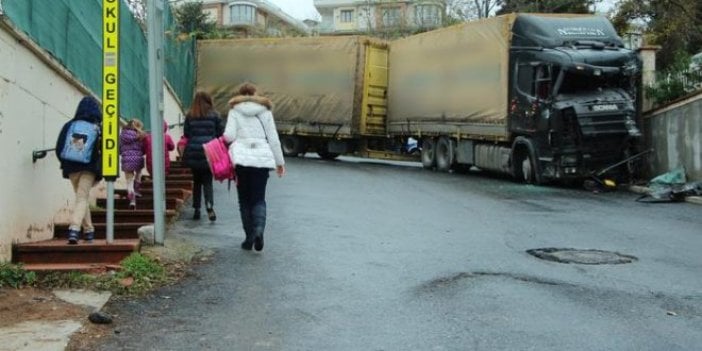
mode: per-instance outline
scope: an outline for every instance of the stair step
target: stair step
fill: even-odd
[[[138,228],[143,226],[152,224],[152,220],[147,222],[135,223],[115,223],[114,228],[114,235],[115,239],[138,239]],[[67,240],[67,235],[69,224],[54,224],[54,238],[63,240]],[[96,239],[105,239],[106,235],[106,223],[102,222],[100,223],[94,222],[95,234]]]
[[[103,273],[109,271],[118,271],[122,268],[120,265],[100,263],[33,263],[31,264],[23,264],[23,269],[27,271],[42,272],[72,272],[95,273]]]
[[[189,191],[191,191],[193,187],[193,180],[166,180],[166,189],[183,189]],[[151,180],[147,180],[142,183],[142,190],[153,189],[153,183]]]
[[[165,194],[167,198],[176,198],[184,200],[188,198],[191,194],[191,192],[186,190],[180,189],[165,189],[166,194]],[[122,198],[127,198],[127,189],[115,189],[115,195],[119,195]],[[145,197],[153,197],[153,189],[142,189],[141,194]]]
[[[187,174],[192,175],[192,172],[190,168],[178,167],[171,167],[169,170],[169,175],[182,175]]]
[[[138,252],[140,248],[140,240],[136,239],[119,239],[108,245],[105,240],[96,240],[92,243],[88,244],[81,241],[76,245],[69,245],[65,239],[53,239],[51,240],[31,243],[17,244],[14,247],[13,260],[18,263],[29,264],[45,264],[49,263],[70,264],[78,263],[81,264],[100,263],[104,264],[117,265],[125,258],[134,252]]]
[[[135,210],[123,209],[116,209],[114,212],[114,217],[115,223],[144,223],[153,222],[154,217],[154,213],[153,209],[139,209]],[[102,223],[106,222],[107,215],[107,211],[103,210],[99,210],[91,212],[93,223]],[[174,210],[167,209],[165,214],[168,221],[177,215],[176,211]],[[140,198],[137,202],[137,206],[141,206],[142,202]]]
[[[153,210],[153,197],[141,197],[137,199],[137,208],[145,210]],[[171,198],[166,198],[166,210],[177,210],[183,203],[183,199]],[[114,205],[116,210],[128,210],[130,201],[124,197],[120,199],[115,199]],[[107,206],[107,199],[97,199],[97,206],[98,206],[106,210]]]
[[[184,173],[180,174],[170,174],[166,175],[166,181],[192,181],[193,179],[193,175],[189,173]],[[149,175],[145,175],[142,179],[145,181],[151,180],[151,178]]]

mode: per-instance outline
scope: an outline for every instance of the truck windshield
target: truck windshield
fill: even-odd
[[[563,79],[557,94],[573,94],[583,92],[592,91],[600,89],[615,88],[626,88],[628,79],[624,79],[620,76],[598,76],[587,74],[580,74],[566,71],[560,73],[565,75]]]

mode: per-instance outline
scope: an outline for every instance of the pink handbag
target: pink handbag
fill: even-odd
[[[218,137],[202,145],[214,179],[221,182],[225,180],[231,180],[235,179],[234,165],[228,154],[228,149],[223,137]]]

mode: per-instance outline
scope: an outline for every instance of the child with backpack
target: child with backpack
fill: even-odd
[[[120,147],[121,167],[124,172],[127,183],[127,196],[130,201],[129,207],[136,210],[136,197],[141,196],[139,192],[141,180],[141,172],[144,166],[143,138],[146,136],[142,130],[143,124],[139,119],[131,119],[122,129],[120,133]]]
[[[91,188],[102,179],[101,164],[101,132],[102,113],[98,102],[90,96],[85,96],[80,102],[73,118],[63,126],[56,143],[56,154],[61,166],[63,177],[70,180],[75,193],[75,202],[70,221],[68,233],[68,244],[74,245],[78,243],[82,227],[85,241],[89,243],[93,241],[95,236],[95,229],[92,222],[89,204],[89,193]]]
[[[170,151],[173,151],[175,148],[175,144],[173,140],[168,133],[168,125],[164,120],[164,127],[163,125],[164,134],[164,138],[165,174],[168,175],[170,166]],[[149,174],[153,177],[152,138],[152,134],[150,133],[145,136],[143,144],[143,151],[146,156],[146,167]]]

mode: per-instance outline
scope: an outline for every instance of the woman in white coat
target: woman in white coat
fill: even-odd
[[[229,154],[236,166],[236,173],[238,181],[237,191],[242,223],[247,238],[241,244],[241,249],[248,250],[254,248],[258,251],[262,251],[264,244],[263,236],[266,222],[266,209],[265,192],[270,169],[275,169],[279,178],[285,175],[284,159],[272,112],[272,102],[267,98],[256,94],[257,88],[252,84],[246,83],[239,88],[238,95],[229,101],[230,109],[224,134],[225,140],[230,143]]]

